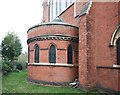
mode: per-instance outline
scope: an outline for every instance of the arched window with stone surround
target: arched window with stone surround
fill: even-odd
[[[117,57],[117,65],[120,65],[120,24],[119,24],[113,33],[112,36],[110,44],[110,47],[115,47],[116,45],[117,51],[117,55],[116,53]]]
[[[73,62],[73,56],[72,58],[73,55],[72,50],[72,46],[70,44],[67,50],[67,62],[68,64],[72,64]]]
[[[35,50],[34,57],[34,61],[35,63],[39,63],[39,46],[37,45],[35,45]]]
[[[118,39],[116,45],[117,43],[117,65],[120,65],[120,38]]]
[[[30,63],[30,47],[28,47],[28,63]]]
[[[49,51],[49,63],[56,63],[56,49],[54,45],[51,45]]]

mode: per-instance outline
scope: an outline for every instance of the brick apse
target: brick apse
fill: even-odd
[[[28,36],[27,44],[28,42],[28,80],[32,82],[40,83],[59,84],[63,84],[73,82],[78,78],[80,85],[84,87],[98,87],[113,91],[120,91],[120,2],[91,2],[93,1],[83,2],[75,1],[70,0],[70,2],[61,2],[58,0],[55,3],[54,0],[44,0],[43,5],[43,19],[41,23],[30,28],[29,28],[27,32]]]

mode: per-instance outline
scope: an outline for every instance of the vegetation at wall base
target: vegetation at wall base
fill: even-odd
[[[2,72],[2,75],[6,75],[11,72],[20,72],[18,71],[23,70],[27,68],[25,61],[23,63],[16,61],[18,62],[12,62],[4,60],[1,60],[0,63],[0,68]]]

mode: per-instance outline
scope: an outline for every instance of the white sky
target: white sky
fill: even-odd
[[[0,45],[7,32],[12,31],[14,31],[19,37],[22,43],[23,49],[23,54],[26,50],[27,52],[27,42],[26,44],[27,36],[27,30],[32,26],[36,24],[41,23],[42,19],[43,10],[42,7],[43,0],[0,0]]]

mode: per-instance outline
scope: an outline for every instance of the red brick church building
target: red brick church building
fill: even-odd
[[[38,83],[59,84],[65,84],[73,82],[77,79],[79,80],[79,84],[84,87],[100,87],[108,90],[115,91],[120,91],[120,2],[93,2],[91,0],[84,2],[77,0],[64,0],[64,2],[61,0],[44,0],[43,7],[43,22],[30,28],[29,28],[27,32],[28,36],[27,44],[28,42],[28,80],[32,82]]]

